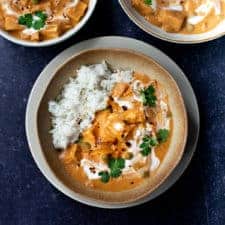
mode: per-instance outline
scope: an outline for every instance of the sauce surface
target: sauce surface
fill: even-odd
[[[107,108],[97,112],[92,123],[81,135],[80,140],[76,143],[69,146],[59,154],[60,161],[70,176],[81,183],[91,188],[107,191],[116,192],[131,189],[141,184],[146,177],[151,177],[163,161],[169,147],[172,128],[172,116],[169,109],[168,102],[168,97],[162,86],[155,80],[151,80],[148,76],[138,73],[134,73],[132,83],[116,83],[110,94]],[[143,155],[141,145],[146,137],[151,138],[152,141],[159,137],[157,132],[163,129],[170,131],[168,138],[160,144],[158,143],[151,146],[151,151]],[[123,159],[125,163],[119,176],[111,177],[105,182],[101,180],[100,172],[104,172],[110,175],[110,163],[107,163],[112,159]],[[157,99],[155,105],[151,107],[143,105],[143,101],[140,98],[140,90],[149,88],[150,86],[154,88],[154,93]]]
[[[132,5],[146,20],[168,32],[177,33],[190,34],[194,34],[203,33],[208,31],[216,27],[221,21],[225,19],[225,0],[165,0],[153,0],[148,5],[148,1],[144,0],[132,0]]]
[[[60,36],[78,24],[85,14],[88,7],[89,0],[0,0],[0,28],[6,31],[10,34],[19,39],[30,41],[35,41],[37,42],[56,38]]]

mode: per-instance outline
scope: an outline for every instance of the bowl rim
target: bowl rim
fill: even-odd
[[[179,94],[181,98],[181,102],[184,114],[184,122],[185,126],[184,135],[184,140],[182,140],[182,145],[177,158],[169,169],[169,171],[166,175],[164,174],[162,179],[151,189],[142,195],[132,201],[117,203],[119,202],[109,202],[100,200],[77,193],[72,190],[58,178],[47,161],[43,151],[36,153],[32,150],[30,137],[29,132],[29,119],[33,119],[29,117],[29,110],[34,110],[34,107],[31,107],[31,101],[34,90],[37,88],[36,82],[30,94],[26,110],[26,121],[25,119],[26,127],[26,134],[30,150],[34,160],[43,174],[47,179],[52,184],[60,191],[71,198],[82,203],[97,207],[106,208],[121,208],[133,206],[140,204],[145,201],[151,193],[157,189],[171,174],[179,163],[184,153],[187,141],[188,131],[188,119],[187,112],[183,98],[179,87],[177,83],[171,74],[161,65],[151,57],[146,55],[145,54],[131,49],[125,48],[116,48],[110,47],[106,48],[102,48],[98,47],[100,48],[95,48],[81,51],[76,53],[68,58],[61,64],[56,68],[54,73],[49,76],[48,81],[45,88],[42,87],[43,91],[39,91],[39,97],[38,101],[36,105],[35,114],[36,116],[35,121],[35,126],[33,129],[37,133],[35,142],[39,145],[38,148],[41,147],[39,136],[38,134],[37,121],[39,107],[45,92],[56,73],[65,65],[72,60],[78,56],[90,51],[97,50],[106,50],[122,51],[131,53],[151,61],[159,67],[166,72],[169,77],[174,83]],[[42,155],[42,162],[39,161],[37,154]],[[45,170],[42,168],[44,162]],[[54,179],[50,178],[54,175]],[[51,174],[48,173],[51,172]]]
[[[85,15],[78,24],[71,29],[66,32],[60,36],[56,38],[40,42],[33,42],[20,39],[13,36],[8,33],[8,32],[1,29],[0,30],[0,36],[1,36],[7,40],[15,44],[27,47],[46,47],[58,44],[68,39],[80,31],[85,25],[88,21],[92,15],[96,7],[98,0],[90,0],[88,9]]]
[[[130,20],[135,24],[141,29],[147,33],[153,36],[154,37],[162,40],[165,41],[178,44],[196,44],[205,43],[219,38],[224,36],[225,35],[225,31],[218,34],[209,38],[207,38],[199,40],[193,40],[187,41],[179,40],[175,40],[171,38],[168,38],[163,35],[158,34],[158,33],[153,31],[150,29],[148,30],[139,20],[134,17],[133,13],[128,10],[125,4],[125,1],[123,0],[118,0],[120,4],[121,7]]]

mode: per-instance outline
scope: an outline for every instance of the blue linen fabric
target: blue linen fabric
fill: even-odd
[[[62,225],[66,224],[81,225],[165,225],[225,225],[225,219],[225,81],[225,37],[208,43],[193,45],[183,45],[168,43],[157,39],[145,33],[132,23],[122,10],[116,0],[99,0],[96,10],[87,25],[75,36],[63,43],[49,48],[27,48],[16,45],[0,38],[0,164],[0,225]],[[107,210],[89,207],[71,200],[55,189],[43,176],[35,164],[30,154],[26,140],[24,127],[25,109],[29,93],[38,75],[49,61],[64,49],[82,40],[105,35],[118,35],[127,36],[142,40],[155,46],[170,56],[184,70],[194,89],[199,103],[201,118],[201,130],[199,144],[195,155],[189,167],[179,181],[169,190],[157,199],[143,205],[129,209],[113,210]]]

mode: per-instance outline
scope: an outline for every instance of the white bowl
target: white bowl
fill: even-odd
[[[199,34],[185,34],[169,33],[154,25],[145,20],[145,18],[138,13],[132,6],[131,4],[131,0],[119,0],[121,6],[130,19],[139,27],[146,32],[157,38],[170,42],[186,44],[190,44],[206,42],[212,40],[216,39],[225,35],[225,20],[224,20],[220,23],[213,29],[207,32]]]
[[[64,41],[69,38],[75,34],[84,26],[91,16],[94,10],[97,3],[97,0],[90,0],[89,3],[88,9],[85,15],[79,23],[73,28],[67,31],[67,32],[60,36],[60,37],[45,41],[39,42],[35,42],[27,41],[20,39],[17,38],[11,35],[7,32],[0,29],[0,35],[6,39],[16,44],[28,47],[45,47],[57,44]]]

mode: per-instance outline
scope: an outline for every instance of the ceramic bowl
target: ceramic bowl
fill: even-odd
[[[28,141],[31,148],[32,155],[44,174],[52,184],[64,193],[74,199],[84,203],[101,207],[107,206],[109,208],[119,208],[125,205],[135,205],[141,199],[145,199],[155,190],[161,185],[172,172],[178,164],[182,157],[187,139],[187,118],[185,106],[179,89],[176,83],[170,74],[163,68],[149,57],[136,52],[124,49],[94,49],[79,53],[68,60],[57,69],[56,73],[47,75],[51,78],[47,83],[36,83],[28,102],[26,117],[26,129]],[[147,179],[139,186],[131,190],[119,192],[105,192],[89,188],[72,179],[63,168],[58,157],[58,153],[54,148],[52,144],[52,138],[49,132],[51,128],[51,116],[48,111],[48,102],[56,97],[60,92],[64,84],[68,82],[70,77],[75,77],[77,69],[82,65],[101,63],[105,59],[113,69],[130,69],[150,75],[152,79],[157,79],[165,88],[169,96],[169,104],[174,107],[170,107],[173,117],[173,130],[168,151],[161,165],[157,170],[154,175]]]
[[[219,24],[213,29],[207,32],[200,34],[190,34],[192,35],[185,34],[169,33],[154,25],[145,20],[145,18],[138,13],[132,6],[131,4],[131,0],[119,0],[120,4],[124,11],[127,15],[136,25],[149,34],[157,38],[170,42],[188,44],[200,43],[205,42],[221,37],[225,34],[225,20],[223,21]]]

